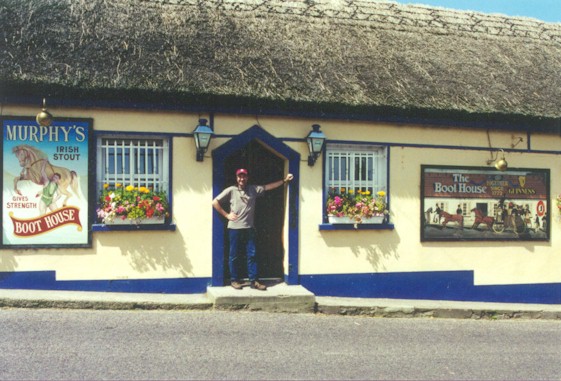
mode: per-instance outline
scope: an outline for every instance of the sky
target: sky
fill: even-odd
[[[462,10],[475,11],[485,13],[497,13],[512,16],[520,16],[536,18],[543,21],[561,23],[561,0],[393,0],[399,3],[406,4],[420,4]]]

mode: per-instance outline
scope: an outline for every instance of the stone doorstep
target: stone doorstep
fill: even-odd
[[[236,290],[229,286],[223,287],[207,287],[207,296],[209,300],[217,309],[237,310],[257,310],[275,312],[314,312],[316,303],[314,294],[300,285],[290,286],[283,283],[268,287],[267,291],[261,291],[245,287],[241,290]]]

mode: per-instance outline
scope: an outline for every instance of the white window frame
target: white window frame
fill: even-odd
[[[327,195],[334,192],[339,193],[347,193],[351,188],[355,193],[359,190],[364,191],[370,191],[372,195],[379,191],[387,191],[388,181],[387,171],[388,163],[388,146],[356,144],[347,144],[327,143],[326,148],[325,187]]]
[[[97,163],[96,186],[98,193],[103,189],[104,184],[115,186],[118,182],[124,186],[144,187],[167,192],[169,200],[170,184],[170,138],[157,135],[138,135],[112,134],[108,133],[97,136]],[[111,156],[115,156],[112,161]]]

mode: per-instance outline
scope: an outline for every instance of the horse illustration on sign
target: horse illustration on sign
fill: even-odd
[[[441,219],[443,218],[445,220],[442,222],[442,226],[446,226],[448,222],[452,221],[453,222],[457,222],[462,230],[463,228],[463,215],[459,214],[451,214],[443,210],[439,209],[438,208],[437,212]]]
[[[475,219],[473,224],[471,229],[475,229],[482,223],[486,225],[487,225],[488,229],[492,228],[495,221],[493,217],[485,215],[484,214],[480,209],[476,208],[475,208],[471,210],[475,215]]]
[[[14,190],[18,195],[22,195],[18,187],[18,182],[26,180],[30,181],[38,185],[45,185],[48,179],[52,179],[55,174],[61,175],[58,184],[58,191],[65,196],[63,202],[63,206],[67,206],[67,200],[71,197],[73,192],[79,199],[79,182],[78,175],[75,171],[59,166],[55,166],[50,163],[46,154],[37,148],[25,144],[16,146],[12,150],[18,160],[22,170],[20,176],[14,178]]]

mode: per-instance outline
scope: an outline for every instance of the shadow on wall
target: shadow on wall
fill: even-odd
[[[104,234],[99,236],[99,242],[102,246],[109,247],[119,247],[122,255],[128,258],[132,268],[140,273],[144,273],[152,271],[162,271],[171,270],[179,272],[182,276],[192,275],[193,271],[192,263],[188,257],[186,244],[181,234],[177,232],[145,231],[141,232],[127,232],[127,239],[123,239],[122,235]]]
[[[392,231],[346,231],[323,231],[322,235],[326,243],[329,247],[340,248],[349,248],[355,257],[359,258],[364,255],[374,271],[385,271],[384,261],[391,258],[398,259],[397,247],[400,241],[399,236]]]
[[[13,254],[6,251],[5,253],[4,250],[0,256],[0,272],[6,272],[15,271],[17,267],[17,262],[14,255]]]

